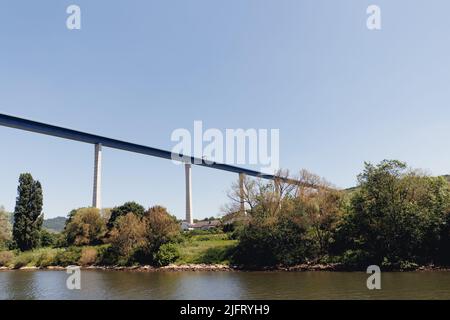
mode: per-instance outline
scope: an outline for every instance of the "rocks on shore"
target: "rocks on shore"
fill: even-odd
[[[172,272],[183,271],[260,271],[284,271],[291,272],[314,271],[357,271],[355,270],[350,270],[339,264],[318,264],[307,263],[289,267],[283,267],[279,266],[275,267],[257,268],[245,268],[241,266],[218,264],[189,264],[177,265],[173,264],[162,267],[154,267],[149,265],[137,266],[98,266],[94,265],[90,266],[79,266],[83,270],[94,270],[117,271],[151,272],[161,272],[168,271]],[[45,270],[64,271],[68,268],[61,266],[49,266],[45,267],[25,266],[17,269],[22,271]],[[422,266],[414,271],[450,271],[450,269],[436,266]],[[0,271],[17,270],[16,268],[1,266]]]
[[[170,265],[163,267],[159,268],[162,270],[171,271],[230,271],[234,269],[227,265],[217,264],[210,265],[206,264],[187,264],[185,265]]]

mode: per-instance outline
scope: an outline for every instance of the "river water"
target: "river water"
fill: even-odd
[[[81,290],[68,290],[66,282],[69,275],[64,271],[0,271],[0,299],[450,299],[450,272],[427,272],[381,273],[381,290],[368,290],[366,286],[367,274],[360,272],[184,272],[146,272],[81,270]]]

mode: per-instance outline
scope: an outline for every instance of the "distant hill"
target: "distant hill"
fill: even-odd
[[[43,224],[43,228],[50,230],[48,231],[60,232],[64,229],[67,218],[63,217],[58,217],[54,218],[44,219]],[[14,222],[14,217],[13,213],[6,212],[6,213],[9,217],[9,219],[12,226]]]
[[[64,229],[67,218],[63,217],[55,217],[57,218],[44,219],[43,226],[45,228],[51,231],[60,232]]]

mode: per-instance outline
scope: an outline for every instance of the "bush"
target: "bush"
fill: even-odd
[[[42,267],[44,268],[55,264],[55,260],[56,254],[54,250],[42,250],[37,256],[37,257],[35,265],[38,267]]]
[[[155,264],[155,257],[158,256],[158,251],[162,245],[169,243],[177,242],[181,240],[181,230],[176,218],[168,213],[165,207],[158,206],[154,206],[145,213],[143,220],[142,220],[145,226],[144,237],[144,245],[138,248],[133,255],[133,261],[141,263],[150,263]]]
[[[102,217],[99,210],[95,208],[82,208],[72,212],[64,231],[68,245],[76,245],[76,246],[101,244],[106,233],[106,222]]]
[[[158,251],[154,254],[153,259],[155,265],[160,266],[165,266],[175,262],[180,256],[180,255],[179,251],[176,245],[172,243],[168,243],[161,245]]]
[[[119,217],[110,233],[109,241],[112,249],[120,259],[122,264],[127,264],[137,250],[146,244],[145,237],[146,227],[144,222],[133,213],[128,213],[127,215]]]
[[[124,216],[130,213],[134,214],[136,217],[141,218],[144,216],[145,210],[143,206],[135,202],[126,202],[126,203],[118,207],[113,208],[110,213],[110,217],[107,225],[109,229],[111,229],[115,226],[119,218]]]
[[[18,268],[24,267],[29,265],[33,265],[34,255],[33,251],[28,251],[15,256],[15,257],[13,261],[13,265],[15,269],[20,269]]]
[[[0,206],[0,249],[3,248],[7,248],[12,238],[11,229],[10,219],[9,214],[5,211],[3,207]]]
[[[41,232],[41,246],[44,247],[55,247],[58,243],[60,240],[60,235],[59,233],[51,232],[45,229],[42,229]]]
[[[102,245],[96,247],[97,253],[97,255],[95,263],[97,265],[105,266],[110,265],[117,265],[118,257],[117,252],[113,250],[112,249],[110,245]]]
[[[13,260],[14,258],[14,253],[11,251],[4,251],[0,252],[0,266],[9,266]]]
[[[217,247],[209,248],[197,259],[196,263],[209,264],[220,264],[229,262],[235,251],[235,247],[233,246],[220,246],[222,247]]]
[[[301,215],[296,213],[284,214],[275,219],[255,219],[247,225],[243,227],[239,237],[239,242],[233,260],[234,263],[241,264],[248,266],[260,266],[293,265],[305,261],[309,255],[309,248],[311,248],[311,242],[306,236],[306,229]]]
[[[354,263],[358,262],[362,265],[375,264],[382,265],[386,268],[401,269],[410,269],[419,264],[432,263],[439,260],[439,254],[443,254],[439,248],[442,243],[442,229],[445,224],[446,215],[450,207],[450,189],[448,183],[442,178],[435,178],[408,171],[404,163],[385,160],[376,166],[366,163],[364,172],[358,178],[360,184],[359,189],[352,196],[350,210],[338,224],[334,238],[333,251],[337,253],[344,253],[343,260]],[[355,253],[359,254],[352,258]]]
[[[347,250],[338,258],[338,262],[339,262],[348,268],[353,269],[359,269],[363,266],[367,266],[371,264],[370,261],[370,257],[367,252],[366,252],[362,250]]]
[[[68,247],[70,248],[59,250],[55,257],[55,264],[59,266],[63,266],[65,267],[71,265],[78,265],[81,255],[82,248],[78,247]]]
[[[95,248],[89,247],[87,247],[82,249],[81,255],[79,260],[79,264],[83,266],[87,266],[95,264],[95,263],[97,260],[97,251]]]

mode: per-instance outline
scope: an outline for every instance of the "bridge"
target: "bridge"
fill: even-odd
[[[228,171],[239,175],[240,197],[240,211],[245,214],[244,197],[244,182],[245,176],[249,176],[294,184],[299,184],[298,181],[284,177],[266,174],[256,171],[231,165],[209,161],[191,156],[173,153],[169,151],[119,140],[57,126],[16,117],[4,114],[0,114],[0,125],[3,126],[70,140],[91,144],[94,146],[94,170],[92,206],[101,209],[101,188],[102,148],[107,147],[146,155],[170,160],[177,159],[182,159],[185,165],[186,211],[186,222],[193,224],[192,196],[192,176],[191,169],[192,165],[196,165],[218,170]]]

